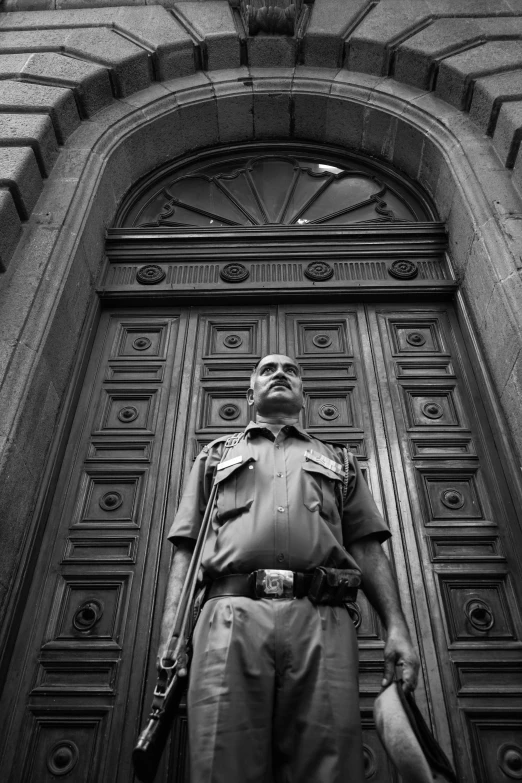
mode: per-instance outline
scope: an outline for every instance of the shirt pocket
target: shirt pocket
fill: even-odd
[[[342,477],[333,471],[313,461],[302,462],[301,480],[302,478],[303,502],[309,511],[318,513],[332,523],[339,519],[339,512],[337,501],[342,495]]]
[[[214,482],[217,487],[216,509],[218,522],[223,523],[249,510],[253,503],[255,495],[255,459],[249,457],[248,461],[239,463],[223,469],[216,472]]]

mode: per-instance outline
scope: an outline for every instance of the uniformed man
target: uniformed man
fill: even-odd
[[[386,628],[384,684],[391,682],[397,665],[401,668],[404,688],[415,689],[419,664],[401,608],[389,562],[380,545],[391,535],[371,496],[356,460],[339,446],[319,441],[300,428],[298,420],[304,402],[299,366],[287,355],[267,355],[258,363],[252,375],[247,403],[255,406],[256,417],[222,461],[225,438],[216,439],[198,456],[168,538],[177,546],[170,573],[159,654],[164,652],[187,569],[213,481],[219,485],[212,526],[203,557],[203,571],[211,586],[194,634],[188,701],[191,783],[364,783],[358,692],[358,659],[355,627],[347,609],[335,599],[337,587],[326,589],[321,601],[312,602],[311,587],[326,575],[333,584],[340,574],[339,591],[362,575],[362,587]]]

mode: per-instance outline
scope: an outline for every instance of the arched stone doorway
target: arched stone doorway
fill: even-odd
[[[395,534],[391,551],[403,600],[423,658],[423,679],[418,699],[448,751],[451,740],[465,775],[477,764],[493,775],[516,741],[516,724],[502,708],[493,722],[472,696],[492,678],[509,690],[517,673],[518,619],[509,563],[512,510],[474,374],[451,299],[457,286],[447,259],[445,234],[432,206],[410,180],[362,156],[348,156],[339,149],[269,142],[186,158],[183,169],[155,174],[124,203],[107,243],[108,259],[98,281],[103,308],[50,517],[50,523],[18,644],[29,652],[22,668],[20,697],[11,691],[13,780],[44,774],[94,775],[99,780],[129,779],[129,753],[154,681],[154,641],[169,555],[161,531],[174,511],[183,475],[199,448],[218,434],[246,424],[244,393],[252,366],[263,352],[279,349],[295,355],[304,370],[307,398],[306,425],[324,436],[350,442]],[[376,781],[393,778],[372,729],[371,704],[380,686],[382,633],[375,615],[360,598],[361,692],[368,769]],[[184,716],[180,716],[166,766],[184,781]],[[27,756],[17,755],[17,740],[29,746]],[[100,737],[111,737],[107,754]]]
[[[502,286],[510,251],[508,238],[499,231],[492,203],[503,176],[496,168],[487,145],[456,112],[444,105],[442,110],[430,96],[423,100],[399,84],[368,88],[366,77],[348,73],[334,83],[320,72],[288,79],[282,71],[276,82],[256,77],[250,85],[237,80],[236,75],[214,73],[212,89],[198,78],[177,81],[172,94],[158,98],[154,90],[144,92],[131,109],[109,111],[99,122],[81,132],[65,151],[64,169],[49,183],[48,202],[51,208],[74,156],[85,153],[86,167],[78,177],[78,187],[64,209],[60,228],[40,226],[30,238],[40,253],[49,255],[49,278],[56,284],[57,298],[42,300],[26,323],[24,334],[36,334],[39,342],[35,354],[25,351],[23,338],[16,348],[17,382],[29,390],[19,412],[36,405],[55,355],[61,356],[53,378],[59,400],[64,400],[70,367],[82,336],[87,344],[89,330],[99,317],[95,306],[90,323],[81,321],[90,303],[84,291],[92,291],[103,252],[105,227],[111,223],[123,193],[139,178],[166,161],[222,141],[235,141],[254,138],[254,127],[243,126],[238,118],[246,115],[257,99],[257,132],[264,138],[311,138],[366,152],[391,162],[417,179],[434,198],[441,217],[448,222],[451,258],[476,325],[492,306],[485,307],[494,289],[497,302]],[[498,710],[494,724],[478,721],[474,737],[494,737],[518,720],[509,695],[517,691],[509,680],[500,684],[503,695],[492,702],[491,689],[482,680],[467,687],[466,697],[470,715],[485,698]],[[497,388],[504,389],[503,406],[516,435],[518,408],[509,395],[509,384],[504,383],[511,369],[487,327],[477,331]],[[497,422],[504,468],[511,473],[512,490],[518,480],[516,466],[502,444],[502,416],[495,420],[496,407],[487,400],[492,388],[479,362],[474,360],[474,370],[480,377],[480,390],[492,422]],[[40,516],[35,515],[35,538],[27,541],[27,551],[39,551],[48,509],[42,504]],[[505,662],[507,671],[518,673],[518,642],[513,642]],[[456,295],[459,324],[467,333],[467,311],[461,296]],[[317,115],[318,105],[330,121],[308,128],[303,118]],[[477,779],[487,779],[488,772],[478,752]],[[52,252],[45,241],[54,231],[60,236]],[[21,631],[26,633],[34,615],[29,611]],[[28,491],[38,481],[30,474],[24,486]],[[444,739],[444,716],[439,720],[438,731]],[[23,276],[26,271],[22,265],[12,276]],[[66,433],[67,421],[64,416],[61,431]],[[12,530],[21,522],[15,515]],[[89,726],[99,725],[99,714]],[[18,621],[15,603],[12,615]],[[281,111],[281,100],[288,110]]]

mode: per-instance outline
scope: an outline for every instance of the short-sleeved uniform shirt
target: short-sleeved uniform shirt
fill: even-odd
[[[245,429],[243,438],[222,458],[226,438],[215,440],[197,458],[168,537],[175,544],[183,537],[196,540],[214,480],[218,485],[217,499],[205,548],[202,565],[205,573],[212,578],[231,573],[248,573],[257,569],[276,568],[310,573],[317,566],[353,568],[356,564],[345,548],[366,535],[375,535],[382,543],[391,534],[373,499],[355,458],[350,453],[348,495],[343,505],[342,494],[344,464],[342,447],[316,439],[298,426],[286,425],[276,437],[261,424],[251,422]],[[329,469],[328,460],[335,460],[338,469]],[[321,454],[326,458],[321,465]]]

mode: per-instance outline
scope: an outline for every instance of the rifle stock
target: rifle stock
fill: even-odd
[[[159,765],[170,731],[171,726],[187,687],[188,677],[179,678],[175,673],[164,698],[163,710],[157,714],[151,713],[148,723],[140,734],[132,754],[132,760],[136,777],[143,783],[152,783],[157,773]]]

